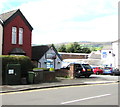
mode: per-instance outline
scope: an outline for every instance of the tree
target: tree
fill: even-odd
[[[92,51],[90,49],[86,47],[82,47],[76,42],[66,45],[62,44],[58,50],[59,52],[63,52],[74,53],[90,53]]]
[[[76,42],[73,43],[68,46],[67,46],[66,50],[67,52],[76,53],[80,53],[81,51],[81,46]]]
[[[76,42],[73,43],[74,53],[80,53],[81,51],[81,46]]]
[[[63,43],[58,49],[59,52],[66,52],[66,47]]]
[[[82,51],[84,53],[91,53],[91,50],[88,48],[83,48]]]

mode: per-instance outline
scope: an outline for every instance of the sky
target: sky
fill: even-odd
[[[32,36],[32,44],[49,44],[53,43],[53,44],[57,43],[70,42],[89,41],[100,42],[114,41],[118,39],[118,4],[119,0],[0,0],[0,12],[1,14],[15,9],[20,9],[21,11],[32,26],[33,27]]]

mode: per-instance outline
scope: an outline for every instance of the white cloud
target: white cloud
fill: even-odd
[[[116,30],[118,30],[117,21],[117,16],[108,16],[110,17],[98,18],[98,19],[86,22],[69,22],[63,23],[62,22],[61,27],[63,27],[63,29],[52,31],[52,30],[48,32],[46,30],[46,33],[40,33],[40,35],[34,34],[36,35],[32,35],[37,37],[34,38],[33,36],[33,41],[38,41],[37,43],[55,43],[65,41],[63,42],[70,41],[80,41],[84,40],[93,41],[112,41],[117,40],[118,31]],[[38,39],[39,37],[39,40]]]
[[[19,7],[25,16],[34,28],[33,33],[33,38],[32,40],[34,44],[54,43],[58,42],[75,41],[87,40],[94,41],[105,41],[110,40],[117,39],[117,32],[118,27],[117,23],[117,14],[118,0],[41,0],[31,1],[29,0]]]

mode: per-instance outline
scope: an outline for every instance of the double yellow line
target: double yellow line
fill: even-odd
[[[102,84],[98,83],[98,84],[94,84],[82,85],[78,85],[70,86],[56,87],[49,88],[39,89],[30,90],[20,91],[12,92],[4,93],[0,93],[0,95],[4,95],[15,94],[25,93],[32,92],[45,91],[49,90],[53,90],[63,88],[77,87],[85,87],[97,85],[105,85],[116,84],[120,84],[118,83],[106,83],[103,84],[101,83]]]

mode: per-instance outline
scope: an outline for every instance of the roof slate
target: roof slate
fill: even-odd
[[[11,50],[10,54],[26,54],[23,49],[19,48],[15,48]]]
[[[1,14],[0,15],[0,19],[4,22],[9,18],[15,13],[17,13],[15,12],[19,9],[15,10],[13,10],[9,12]]]
[[[21,9],[17,9],[17,10],[10,11],[2,14],[0,14],[0,18],[3,22],[3,25],[6,25],[7,24],[18,15],[21,16],[21,17],[26,24],[32,32],[33,28],[24,16],[20,10]]]
[[[44,54],[48,51],[49,47],[45,45],[46,46],[33,46],[32,49],[32,59],[37,60],[41,59]]]
[[[90,54],[88,59],[101,59],[101,53],[93,52]]]
[[[40,46],[33,46],[32,49],[32,58],[33,60],[37,60],[37,61],[42,58],[43,55],[52,47],[53,47],[53,49],[60,59],[61,61],[62,59],[55,48],[55,47],[48,45],[42,45]]]

